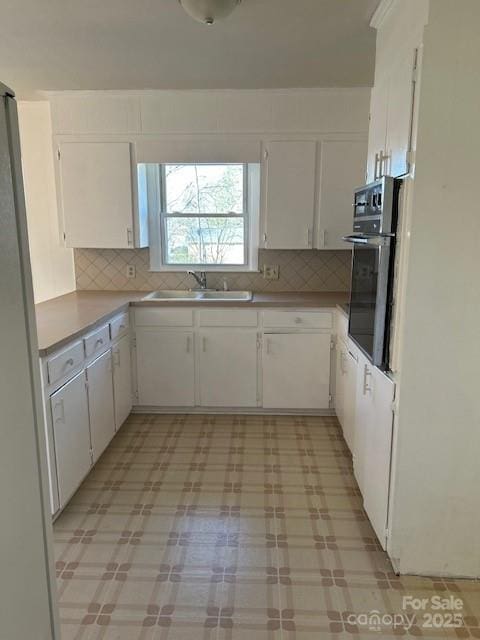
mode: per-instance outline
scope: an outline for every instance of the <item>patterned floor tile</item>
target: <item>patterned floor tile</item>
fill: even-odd
[[[351,460],[335,417],[132,415],[54,525],[56,566],[63,640],[335,640],[410,636],[430,638],[480,638],[480,586],[478,582],[396,576],[366,517],[353,473]],[[413,620],[394,617],[410,612],[403,608],[403,597],[430,598],[435,595],[460,597],[463,603],[461,628],[430,628],[418,613]]]

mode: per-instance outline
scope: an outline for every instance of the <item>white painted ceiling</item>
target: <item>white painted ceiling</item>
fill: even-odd
[[[10,86],[23,98],[38,90],[266,88],[367,86],[373,83],[375,35],[368,22],[379,0],[244,0],[227,20],[210,27],[195,22],[187,16],[176,0],[0,0],[0,80]]]

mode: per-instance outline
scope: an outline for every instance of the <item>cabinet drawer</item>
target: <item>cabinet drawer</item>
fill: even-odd
[[[264,327],[274,328],[319,329],[332,329],[332,312],[288,311],[272,311],[263,312]]]
[[[52,384],[64,377],[77,368],[84,361],[84,350],[82,342],[77,342],[58,354],[49,359],[47,363],[48,378],[48,382]]]
[[[129,313],[125,313],[116,317],[110,321],[110,336],[112,341],[117,339],[127,333],[129,329]]]
[[[258,319],[257,312],[249,310],[203,310],[199,312],[199,324],[203,327],[213,327],[217,326],[232,327],[256,327],[258,323]]]
[[[109,335],[109,329],[108,325],[104,325],[84,338],[85,352],[86,357],[88,358],[97,353],[99,353],[107,348],[110,340]]]
[[[175,327],[189,327],[193,326],[193,313],[192,309],[162,309],[145,307],[136,309],[135,314],[135,322],[136,326],[152,326]]]

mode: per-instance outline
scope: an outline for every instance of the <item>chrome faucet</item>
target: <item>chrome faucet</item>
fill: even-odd
[[[200,289],[204,290],[207,289],[207,275],[205,271],[199,272],[199,274],[198,274],[194,271],[190,270],[186,272],[190,275],[194,277]]]

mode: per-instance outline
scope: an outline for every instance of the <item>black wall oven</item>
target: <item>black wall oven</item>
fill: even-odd
[[[355,191],[354,206],[353,234],[344,237],[345,242],[353,243],[351,293],[349,312],[349,335],[375,366],[388,370],[389,350],[389,334],[393,294],[393,274],[398,205],[398,197],[401,181],[387,176]]]

